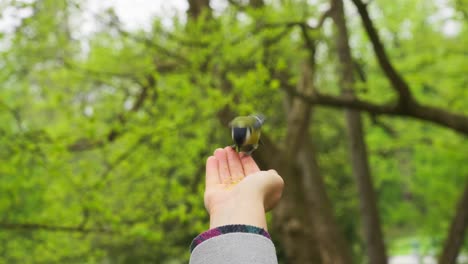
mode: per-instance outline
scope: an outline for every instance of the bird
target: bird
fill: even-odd
[[[259,145],[261,132],[261,128],[265,121],[265,116],[262,114],[251,114],[253,115],[235,117],[229,124],[229,126],[231,129],[231,135],[234,142],[233,148],[238,152],[243,152],[248,155],[250,155],[257,149]]]

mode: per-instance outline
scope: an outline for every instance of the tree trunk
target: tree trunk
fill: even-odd
[[[442,253],[439,257],[439,264],[455,264],[458,255],[461,248],[463,244],[463,240],[466,239],[465,235],[468,224],[468,179],[465,185],[464,191],[459,201],[455,217],[453,219],[447,236]]]
[[[287,259],[287,263],[315,263],[319,264],[324,263],[321,259],[322,252],[318,248],[320,242],[315,239],[315,232],[313,222],[314,220],[312,210],[309,203],[304,197],[303,188],[301,188],[301,172],[297,170],[293,164],[287,161],[278,159],[277,160],[269,158],[274,163],[271,168],[275,168],[283,178],[285,182],[285,187],[283,192],[283,196],[280,202],[273,212],[273,224],[274,234],[277,234],[281,241],[281,244],[285,251]]]
[[[282,155],[278,155],[276,159],[270,159],[270,166],[278,170],[285,180],[286,184],[282,200],[274,212],[274,229],[281,237],[288,259],[288,263],[341,263],[346,264],[351,263],[351,254],[334,218],[331,205],[326,193],[324,184],[319,172],[313,149],[308,143],[308,131],[311,112],[311,105],[295,97],[291,102],[288,112],[288,130]],[[313,69],[308,60],[303,65],[303,70],[300,82],[297,89],[302,92],[308,94],[313,93]]]
[[[387,263],[387,258],[377,205],[377,200],[374,190],[368,162],[367,148],[363,134],[362,120],[359,112],[354,110],[346,109],[345,113],[349,144],[349,152],[351,157],[353,174],[356,180],[359,196],[361,220],[369,263]],[[354,98],[354,87],[353,64],[350,47],[348,41],[348,34],[346,26],[343,3],[343,0],[333,0],[333,16],[336,26],[336,47],[339,59],[338,70],[341,76],[340,81],[343,96],[349,98]]]
[[[327,195],[325,185],[322,178],[316,158],[313,142],[307,137],[302,144],[302,150],[299,157],[303,173],[301,182],[309,210],[307,209],[313,218],[311,225],[313,225],[316,239],[319,245],[319,249],[323,263],[337,264],[341,263],[346,264],[352,263],[352,258],[351,251],[337,223],[336,223],[332,205]]]
[[[204,11],[207,12],[211,13],[211,9],[209,5],[210,0],[188,0],[189,6],[189,8],[187,12],[190,18],[192,18],[197,19]]]
[[[269,165],[276,169],[285,181],[285,188],[281,202],[274,211],[274,230],[279,234],[282,239],[282,244],[286,253],[288,263],[322,263],[321,258],[322,253],[319,249],[320,242],[316,239],[314,227],[313,223],[315,220],[311,204],[305,197],[301,174],[302,172],[298,166],[297,158],[301,149],[301,145],[307,135],[307,129],[309,125],[311,109],[311,105],[304,102],[298,99],[293,99],[287,110],[288,113],[287,118],[288,128],[284,146],[281,154],[272,159],[271,154],[269,155],[270,163]],[[311,93],[313,89],[311,81],[312,77],[311,66],[304,62],[302,69],[302,74],[301,79],[296,88],[305,93]],[[290,101],[286,97],[285,101]]]
[[[264,6],[264,1],[262,0],[250,0],[249,2],[250,6],[252,6],[254,8],[259,8]]]

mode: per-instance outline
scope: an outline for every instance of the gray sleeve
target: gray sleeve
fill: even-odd
[[[196,247],[192,252],[190,260],[190,264],[278,264],[274,245],[271,240],[261,235],[248,233],[228,233],[208,239]]]

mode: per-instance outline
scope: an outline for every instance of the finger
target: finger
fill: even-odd
[[[220,182],[224,184],[229,184],[232,182],[231,175],[229,170],[229,166],[228,164],[226,151],[220,148],[215,150],[214,155],[218,161],[218,166]]]
[[[272,169],[268,170],[268,172],[275,174],[279,176],[278,172],[276,170]]]
[[[284,186],[284,181],[278,173],[274,170],[270,170],[265,173],[269,173],[270,186],[269,191],[267,194],[267,198],[265,200],[265,210],[268,211],[275,207],[281,198]]]
[[[233,182],[238,182],[243,179],[245,175],[244,172],[242,164],[239,157],[239,154],[234,150],[230,147],[226,147],[225,150],[227,153],[227,158],[231,177]]]
[[[240,158],[240,159],[242,163],[244,172],[246,176],[253,173],[259,172],[260,170],[254,159],[250,155],[246,155]]]
[[[209,188],[221,183],[220,181],[218,165],[218,160],[213,156],[211,156],[207,159],[206,164],[206,189],[210,189]]]

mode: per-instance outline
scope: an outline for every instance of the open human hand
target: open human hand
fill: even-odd
[[[214,155],[209,157],[206,164],[206,183],[204,200],[206,208],[210,215],[210,228],[231,224],[245,224],[257,226],[266,229],[266,224],[265,211],[271,210],[280,200],[284,184],[282,179],[275,170],[261,171],[251,156],[244,155],[235,151],[230,147],[225,148],[215,150]]]

